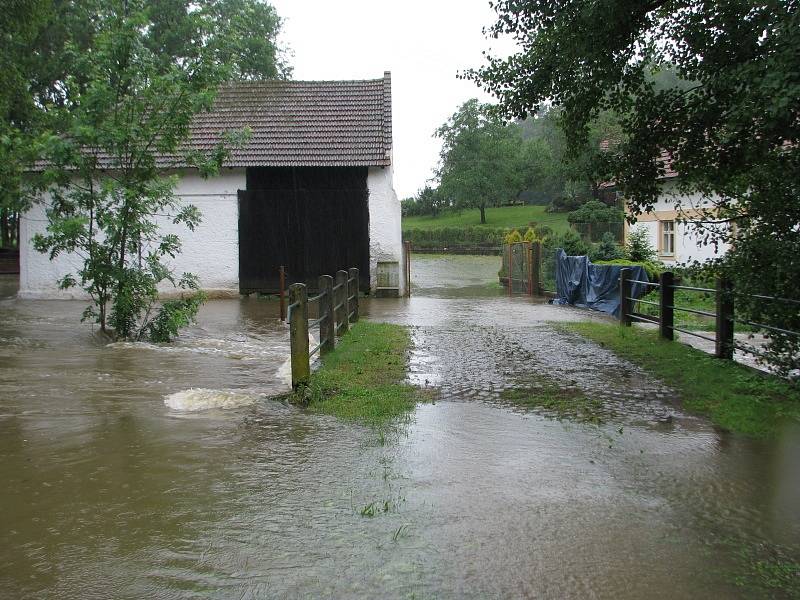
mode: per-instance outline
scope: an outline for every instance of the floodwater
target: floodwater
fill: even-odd
[[[195,326],[173,347],[127,344],[105,346],[78,322],[82,303],[14,300],[15,281],[0,279],[0,526],[0,597],[17,598],[711,598],[790,597],[800,555],[800,434],[790,429],[775,442],[756,442],[717,430],[707,421],[682,412],[671,389],[595,345],[554,331],[549,321],[590,318],[587,312],[504,296],[496,285],[497,257],[418,257],[412,263],[416,285],[412,299],[366,301],[361,313],[369,318],[405,323],[413,327],[412,382],[435,389],[437,401],[419,406],[410,421],[385,437],[370,429],[307,413],[273,397],[286,389],[287,330],[276,321],[277,303],[253,298],[208,302]],[[569,421],[541,411],[520,409],[503,401],[503,390],[537,384],[542,378],[587,394],[602,403],[602,422]]]

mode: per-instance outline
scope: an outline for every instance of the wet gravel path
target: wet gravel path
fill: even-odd
[[[557,323],[602,317],[573,308],[553,306],[525,298],[497,298],[490,299],[416,298],[399,310],[382,314],[375,309],[370,312],[371,318],[392,320],[412,326],[414,345],[410,367],[410,378],[414,384],[434,389],[440,400],[458,402],[478,401],[508,405],[503,395],[508,390],[542,387],[555,388],[566,393],[581,394],[601,402],[603,412],[621,423],[662,423],[666,420],[695,420],[679,411],[677,394],[664,383],[591,341],[558,329]]]

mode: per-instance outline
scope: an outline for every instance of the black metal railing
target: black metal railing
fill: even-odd
[[[319,293],[308,298],[306,285],[301,282],[289,285],[289,301],[287,317],[290,327],[290,347],[292,382],[294,388],[307,384],[310,377],[310,360],[317,352],[324,354],[335,349],[335,338],[344,335],[349,329],[350,324],[356,322],[359,318],[358,295],[359,269],[353,267],[347,271],[341,270],[337,272],[335,278],[329,275],[320,275],[318,282]],[[319,327],[319,343],[310,349],[309,336],[309,329]],[[317,318],[309,320],[308,313],[309,305],[317,303]]]

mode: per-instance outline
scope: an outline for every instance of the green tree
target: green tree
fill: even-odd
[[[567,219],[571,224],[576,223],[623,223],[624,213],[618,208],[609,206],[602,202],[595,200],[591,200],[576,210],[571,212],[567,215]]]
[[[603,111],[613,111],[618,117],[623,137],[606,159],[606,167],[624,193],[634,215],[651,210],[660,192],[659,178],[669,166],[680,174],[677,185],[682,192],[700,193],[707,202],[702,218],[691,222],[707,244],[731,243],[733,248],[714,267],[735,280],[739,313],[753,321],[767,319],[785,329],[800,330],[800,312],[792,302],[765,302],[754,295],[797,299],[796,281],[800,278],[800,202],[800,9],[798,0],[757,3],[743,1],[657,0],[650,2],[615,0],[599,3],[586,0],[500,0],[494,5],[499,17],[490,34],[517,38],[521,51],[505,59],[492,58],[487,66],[467,74],[497,95],[504,110],[519,118],[535,112],[547,101],[557,107],[571,148],[587,142],[590,122]],[[800,337],[772,332],[769,359],[783,371],[800,367]]]
[[[39,31],[51,14],[52,7],[50,0],[13,0],[0,14],[0,117],[0,248],[15,245],[18,214],[25,206],[33,191],[25,186],[24,172],[36,159],[39,141],[36,131],[38,111],[29,90],[28,66],[30,61],[32,43],[37,37]]]
[[[548,176],[539,179],[539,185],[547,191],[548,199],[552,201],[562,196],[568,199],[575,195],[576,190],[580,190],[580,200],[585,201],[587,197],[597,198],[600,184],[609,179],[610,175],[605,167],[603,147],[609,142],[615,145],[622,139],[623,135],[615,114],[609,111],[604,111],[588,124],[588,135],[582,143],[569,147],[561,125],[561,110],[556,107],[544,106],[533,115],[520,121],[524,139],[537,142],[547,147],[550,159]]]
[[[657,258],[657,254],[650,241],[648,230],[644,227],[633,227],[629,232],[627,237],[625,253],[628,260],[636,262],[642,262],[655,261]]]
[[[592,261],[610,261],[624,258],[624,251],[619,247],[613,234],[609,232],[605,232],[602,237],[600,243],[595,246],[591,253],[590,257]]]
[[[78,97],[91,84],[90,73],[84,71],[86,53],[93,49],[96,35],[106,27],[106,3],[99,0],[12,0],[0,16],[0,125],[0,245],[9,243],[13,228],[7,225],[27,205],[38,190],[39,181],[25,173],[41,154],[48,132],[61,133],[68,129],[66,106],[75,106]],[[228,79],[284,78],[291,74],[286,52],[277,43],[281,22],[273,7],[262,0],[206,0],[199,2],[184,0],[142,0],[131,3],[131,11],[139,13],[148,30],[143,42],[151,50],[153,61],[164,63],[162,70],[173,64],[195,64],[199,59],[228,66]]]
[[[480,212],[480,224],[486,224],[486,207],[500,204],[516,198],[524,186],[522,176],[520,153],[521,139],[519,128],[511,127],[493,115],[488,106],[479,104],[476,98],[468,101],[443,125],[435,133],[443,141],[439,168],[437,174],[440,181],[439,192],[457,208],[477,208]]]
[[[148,334],[157,341],[163,341],[194,316],[200,301],[196,277],[190,273],[174,274],[168,262],[180,252],[181,240],[175,233],[164,233],[157,223],[161,218],[193,229],[202,218],[195,206],[180,203],[172,192],[177,178],[166,174],[186,160],[206,176],[216,173],[230,146],[240,142],[244,132],[232,132],[208,154],[182,156],[181,145],[186,138],[193,115],[210,107],[217,87],[230,74],[229,66],[218,61],[216,47],[199,44],[179,60],[167,60],[154,49],[150,4],[143,0],[100,1],[94,7],[97,25],[84,51],[74,58],[72,66],[79,77],[65,76],[59,87],[66,102],[49,107],[49,118],[58,128],[47,142],[47,234],[35,236],[33,245],[53,258],[63,253],[76,253],[84,259],[81,269],[64,277],[59,284],[64,288],[80,285],[94,301],[84,312],[84,319],[95,320],[105,332],[109,327],[117,339],[139,339]],[[190,292],[189,298],[158,304],[158,286],[167,283]],[[199,10],[191,14],[194,31],[215,30],[209,13]],[[212,34],[198,39],[214,40]]]

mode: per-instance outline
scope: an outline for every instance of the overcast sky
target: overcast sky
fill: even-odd
[[[511,42],[485,39],[481,28],[493,24],[495,14],[486,0],[409,0],[388,2],[384,0],[270,0],[284,20],[282,41],[291,48],[295,79],[373,79],[382,77],[384,70],[392,71],[395,188],[400,199],[411,196],[430,178],[437,161],[440,144],[431,135],[467,98],[478,97],[487,102],[492,99],[471,82],[456,79],[457,71],[482,64],[482,51],[489,49],[507,55],[512,47]]]

